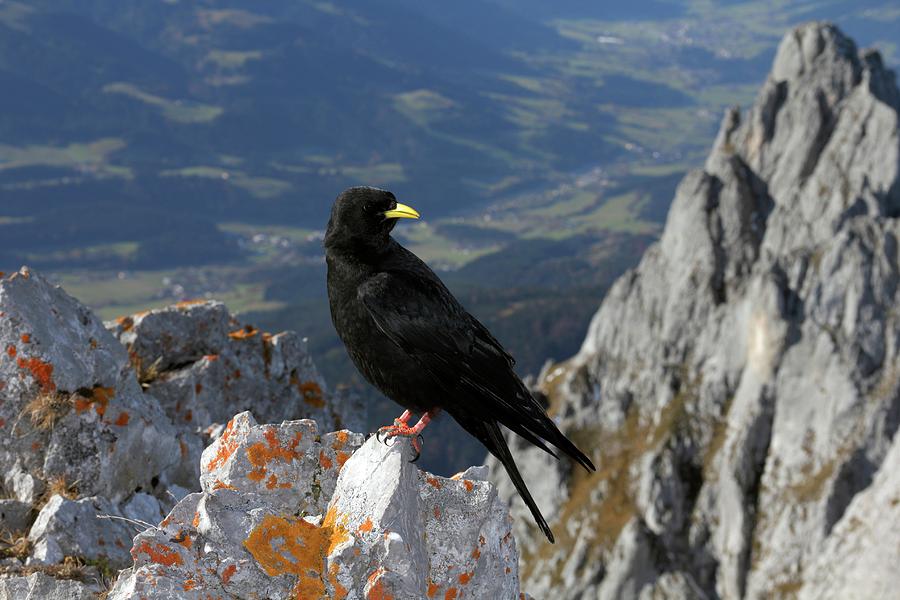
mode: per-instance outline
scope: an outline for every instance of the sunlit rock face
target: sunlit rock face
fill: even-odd
[[[282,516],[323,514],[333,492],[338,470],[362,441],[361,435],[345,431],[319,436],[318,427],[329,430],[348,424],[359,427],[366,417],[356,398],[328,392],[299,336],[290,332],[270,336],[240,322],[218,302],[190,302],[122,318],[106,326],[88,309],[36,272],[24,268],[8,276],[0,275],[0,487],[0,598],[94,597],[141,553],[131,540],[139,531],[161,531],[157,526],[179,501],[202,489],[204,493],[242,492],[248,512],[257,491],[286,511]],[[262,419],[291,420],[278,431],[293,438],[279,441],[271,437],[272,428],[257,427],[250,412],[233,421],[232,415],[248,408]],[[237,436],[247,443],[240,453],[225,451]],[[200,459],[204,448],[212,443],[214,455]],[[305,460],[298,459],[313,443],[317,449]]]
[[[59,480],[67,486],[76,485],[81,496],[101,495],[118,502],[140,489],[151,489],[153,480],[176,463],[179,450],[172,425],[155,400],[144,395],[131,368],[125,350],[88,309],[36,273],[26,268],[0,280],[0,447],[0,470],[5,488],[22,502],[36,503],[45,492],[50,481]]]
[[[517,537],[523,556],[523,588],[538,596],[570,598],[885,598],[900,586],[899,551],[894,524],[900,493],[896,464],[900,399],[897,238],[900,233],[900,143],[897,136],[900,99],[894,77],[874,51],[861,51],[833,25],[812,22],[789,32],[781,44],[768,79],[748,112],[728,111],[705,166],[688,174],[679,186],[661,240],[647,251],[639,266],[618,280],[596,313],[579,355],[542,373],[539,383],[564,431],[590,452],[599,472],[589,476],[516,442],[516,455],[546,514],[554,516],[558,545],[546,546],[504,477],[495,477],[502,497],[510,499]]]
[[[407,440],[387,444],[342,430],[319,437],[314,421],[287,421],[277,425],[258,425],[249,413],[240,413],[228,425],[221,437],[202,454],[202,492],[184,497],[160,525],[136,536],[131,552],[135,565],[121,575],[109,598],[174,598],[215,596],[249,598],[419,599],[428,597],[518,598],[518,556],[508,511],[491,484],[483,480],[484,473],[475,468],[454,478],[435,477],[411,465],[412,452]]]

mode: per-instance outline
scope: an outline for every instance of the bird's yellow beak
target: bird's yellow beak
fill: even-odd
[[[397,202],[396,208],[385,212],[384,215],[387,218],[406,218],[419,219],[420,215],[416,210],[409,206]]]

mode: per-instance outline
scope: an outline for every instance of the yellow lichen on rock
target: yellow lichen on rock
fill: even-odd
[[[295,575],[298,579],[293,589],[294,596],[299,599],[326,598],[326,578],[332,585],[332,589],[339,593],[345,589],[337,582],[337,569],[326,570],[326,558],[338,545],[350,538],[344,523],[334,511],[328,511],[320,527],[298,518],[267,515],[259,525],[253,529],[243,544],[267,575],[274,577],[285,574]]]

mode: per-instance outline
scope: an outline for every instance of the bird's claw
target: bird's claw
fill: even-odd
[[[418,461],[421,456],[422,447],[424,443],[424,437],[419,433],[416,437],[411,440],[411,444],[413,448],[414,452],[414,458],[409,463],[414,463]]]
[[[379,428],[375,435],[378,441],[387,445],[389,440],[392,440],[397,437],[406,437],[411,438],[411,445],[416,456],[409,462],[416,462],[420,457],[424,438],[416,429],[407,425],[399,420],[395,420],[395,424],[391,426],[387,426]]]

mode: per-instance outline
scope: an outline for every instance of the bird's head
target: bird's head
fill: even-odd
[[[326,232],[324,243],[326,248],[344,247],[349,249],[370,250],[377,249],[388,242],[389,235],[399,218],[419,219],[419,214],[415,209],[397,202],[395,196],[391,192],[371,187],[352,187],[341,193],[334,202]]]

